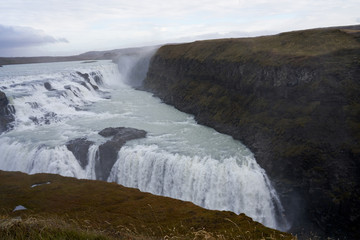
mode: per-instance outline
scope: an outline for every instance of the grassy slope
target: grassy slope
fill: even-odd
[[[349,37],[350,34],[354,35],[359,34],[360,31],[353,30],[331,29],[313,29],[315,30],[298,31],[282,33],[277,35],[251,38],[225,39],[201,41],[186,44],[168,45],[160,49],[157,54],[166,59],[183,58],[203,61],[207,59],[234,62],[238,62],[246,60],[259,61],[260,63],[283,64],[288,63],[292,60],[326,54],[339,50],[359,48],[360,44],[359,41],[352,37]],[[271,60],[266,58],[267,55],[272,56]]]
[[[210,236],[222,239],[294,239],[290,235],[265,227],[242,214],[238,215],[230,212],[220,211],[212,211],[201,208],[189,202],[185,202],[164,197],[156,196],[133,189],[123,187],[114,183],[86,180],[80,180],[48,174],[41,174],[29,175],[17,172],[8,172],[0,171],[0,239],[121,239],[158,239],[166,237],[180,239],[204,239]],[[28,210],[12,212],[16,205],[24,205]],[[31,188],[32,184],[51,182],[50,183]]]

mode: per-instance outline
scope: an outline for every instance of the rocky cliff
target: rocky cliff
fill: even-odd
[[[357,27],[321,29],[283,33],[278,35],[254,38],[214,40],[175,45],[162,46],[152,58],[147,76],[143,83],[143,88],[183,111],[194,114],[197,121],[240,140],[251,149],[260,165],[266,170],[280,196],[293,232],[316,231],[327,236],[334,236],[352,239],[360,237],[360,146],[360,35]]]
[[[0,91],[0,134],[5,131],[10,129],[11,128],[10,123],[14,121],[14,118],[12,113],[15,111],[12,105],[10,105],[8,100],[7,97],[4,92]]]

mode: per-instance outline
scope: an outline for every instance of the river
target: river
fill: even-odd
[[[15,109],[15,119],[13,129],[0,135],[0,170],[20,171],[32,174],[37,173],[52,173],[79,178],[96,179],[95,170],[96,153],[99,145],[107,141],[97,133],[107,127],[131,127],[147,131],[147,138],[129,141],[120,151],[107,181],[116,182],[124,186],[137,188],[143,191],[188,201],[209,209],[226,210],[245,214],[269,227],[283,230],[285,226],[281,216],[282,207],[278,197],[265,172],[257,163],[252,153],[240,142],[227,135],[221,134],[210,128],[197,124],[193,117],[163,103],[149,93],[132,88],[129,84],[129,67],[119,67],[111,61],[98,61],[94,62],[68,62],[18,65],[11,65],[0,68],[0,90],[5,92]],[[65,144],[69,141],[78,138],[86,138],[94,143],[89,149],[87,166],[82,167]]]

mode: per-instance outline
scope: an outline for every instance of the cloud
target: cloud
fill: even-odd
[[[61,43],[68,43],[68,40],[64,38],[55,38],[51,36],[46,34],[44,31],[28,27],[12,26],[8,26],[0,25],[0,49],[24,48],[43,45],[48,44]]]
[[[10,47],[17,48],[23,55],[25,49],[19,46],[37,46],[38,50],[58,52],[66,51],[74,54],[86,51],[136,46],[146,42],[161,43],[183,38],[191,40],[209,38],[215,38],[245,36],[250,33],[277,32],[322,27],[347,25],[356,24],[359,20],[360,5],[358,0],[299,0],[295,1],[283,0],[231,0],[221,1],[209,0],[185,1],[173,0],[135,0],[131,1],[125,0],[81,0],[77,1],[65,0],[49,0],[47,5],[43,0],[26,1],[22,0],[11,0],[0,3],[0,32],[0,52],[1,56]],[[55,43],[67,42],[67,39],[72,40],[64,49],[64,45]],[[13,40],[9,40],[15,31],[19,36]],[[9,27],[4,26],[30,26],[33,28]],[[60,39],[53,36],[62,36],[66,39]]]

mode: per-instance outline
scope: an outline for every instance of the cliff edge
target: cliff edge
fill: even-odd
[[[259,164],[266,170],[279,194],[286,211],[286,216],[291,223],[293,232],[316,231],[327,236],[343,237],[349,239],[360,237],[360,139],[360,26],[336,28],[317,29],[284,33],[276,35],[253,38],[210,40],[161,47],[152,58],[147,76],[143,83],[143,88],[153,93],[167,103],[173,105],[180,110],[193,114],[199,123],[212,127],[220,132],[228,134],[241,141],[252,150]]]
[[[248,217],[243,214],[237,215],[231,212],[206,210],[191,203],[141,192],[137,189],[127,188],[117,184],[100,181],[82,180],[51,174],[35,174],[29,175],[18,172],[8,172],[0,171],[0,239],[4,240],[25,239],[56,239],[99,240],[132,239],[233,239],[237,238],[260,240],[265,239],[296,240],[292,235],[268,228]]]

